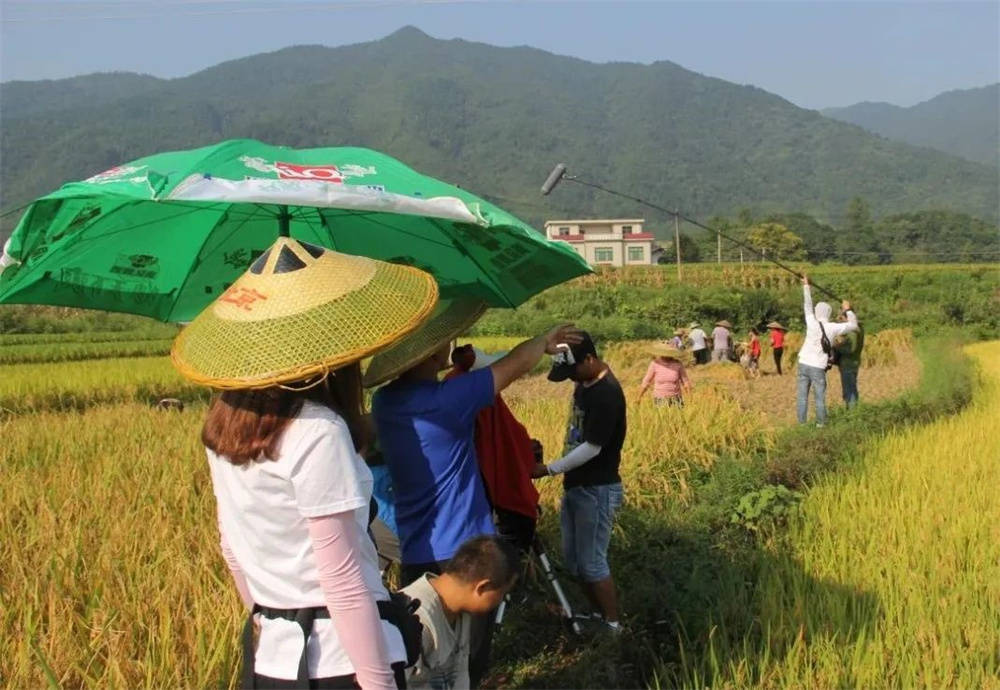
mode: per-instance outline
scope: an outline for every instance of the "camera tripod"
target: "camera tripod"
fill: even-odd
[[[556,575],[555,571],[547,555],[544,545],[539,536],[535,534],[532,539],[531,546],[527,554],[529,561],[533,564],[537,564],[555,595],[562,609],[565,621],[573,632],[578,635],[583,633],[578,619],[574,614],[571,606]],[[509,593],[498,607],[494,621],[497,628],[501,626],[505,616],[511,596]]]

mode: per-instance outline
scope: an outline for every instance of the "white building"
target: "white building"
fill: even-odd
[[[644,219],[584,219],[580,220],[550,220],[545,223],[546,237],[551,240],[568,242],[589,264],[618,266],[633,265],[647,265],[655,263],[654,252],[657,248],[654,235],[643,231]]]

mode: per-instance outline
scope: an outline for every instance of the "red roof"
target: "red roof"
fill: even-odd
[[[587,239],[586,235],[577,233],[579,234],[561,235],[552,237],[551,239],[573,243],[585,242]],[[655,240],[655,235],[651,233],[635,233],[623,235],[621,239],[626,241],[641,240]],[[610,240],[589,240],[593,242],[608,241],[618,241],[618,237]]]

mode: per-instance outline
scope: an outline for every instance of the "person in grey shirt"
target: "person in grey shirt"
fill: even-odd
[[[732,345],[730,331],[732,324],[727,320],[722,320],[717,322],[712,334],[713,339],[712,362],[719,362],[728,360]]]

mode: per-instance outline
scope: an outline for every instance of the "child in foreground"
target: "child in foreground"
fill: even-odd
[[[411,689],[432,688],[436,690],[469,689],[470,630],[473,616],[486,614],[496,609],[515,583],[519,570],[519,556],[513,548],[494,536],[479,536],[465,542],[448,562],[441,575],[426,573],[401,591],[421,603],[416,612],[423,626],[421,659],[407,673],[407,687]]]

